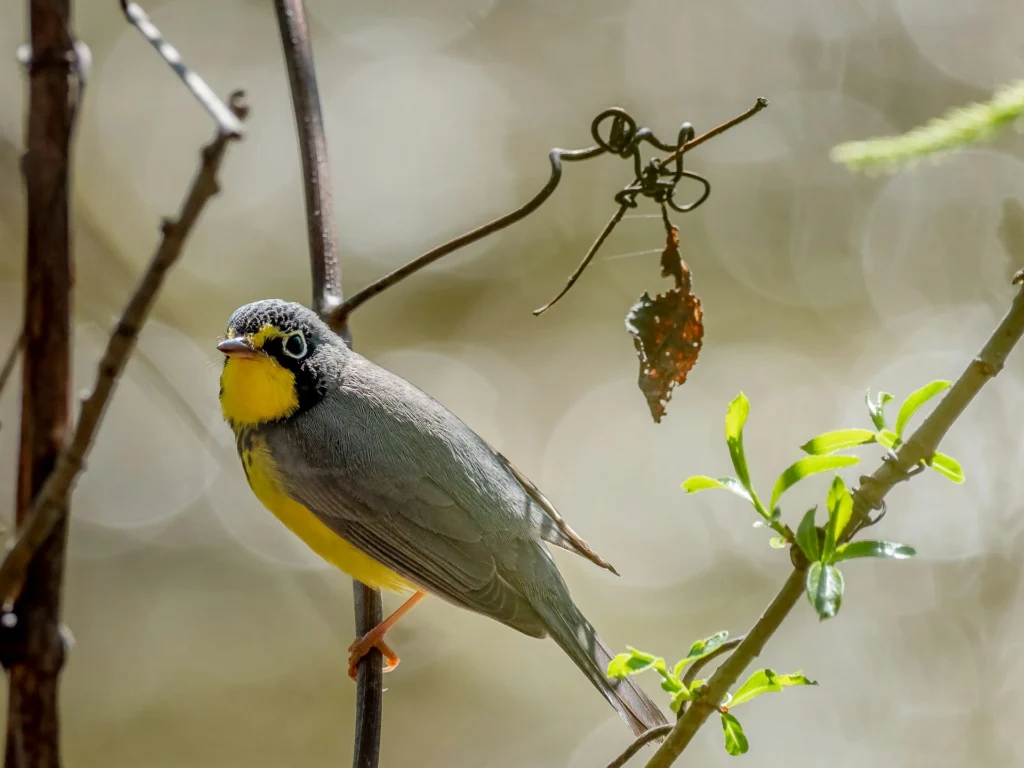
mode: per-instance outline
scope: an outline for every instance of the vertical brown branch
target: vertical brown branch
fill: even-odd
[[[341,305],[343,297],[326,142],[316,80],[312,49],[303,0],[274,0],[288,73],[302,162],[314,308],[351,346],[351,338],[343,317],[335,317],[333,310]],[[379,758],[382,711],[382,657],[375,649],[361,660],[358,667],[355,734],[353,753],[353,768],[376,768]],[[355,625],[356,635],[364,635],[383,620],[381,594],[354,580]]]
[[[70,28],[70,0],[30,0],[29,7],[31,53],[26,151],[23,160],[28,215],[25,289],[21,434],[16,497],[16,518],[19,525],[29,513],[34,499],[53,467],[64,443],[70,412],[70,338],[72,273],[69,227],[69,153],[77,88],[72,81],[75,57]],[[61,591],[67,528],[64,522],[55,527],[31,564],[27,583],[17,600],[14,627],[3,627],[3,662],[9,677],[8,719],[5,764],[9,768],[55,768],[60,765],[58,717],[58,682],[65,654],[60,629]]]

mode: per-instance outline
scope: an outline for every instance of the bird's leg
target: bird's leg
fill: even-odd
[[[373,629],[357,640],[349,647],[349,676],[355,680],[357,673],[357,668],[360,661],[371,649],[377,648],[384,657],[385,665],[383,672],[389,672],[395,669],[400,661],[398,656],[384,640],[385,633],[392,627],[421,600],[428,594],[422,591],[418,591],[403,604]]]

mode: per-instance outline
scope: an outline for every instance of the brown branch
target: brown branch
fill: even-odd
[[[304,185],[308,239],[314,296],[314,309],[328,319],[335,307],[341,303],[343,293],[337,251],[337,240],[329,162],[308,25],[303,0],[274,0],[289,78],[291,95],[299,139]],[[334,330],[339,330],[339,324],[333,323]]]
[[[241,137],[244,131],[242,123],[232,109],[228,107],[198,75],[184,64],[179,53],[170,43],[166,41],[141,7],[137,3],[121,0],[121,8],[126,18],[151,44],[158,53],[178,76],[204,108],[216,121],[220,133],[230,137]]]
[[[58,524],[63,524],[67,514],[67,497],[81,471],[108,404],[168,272],[181,255],[185,242],[209,200],[218,192],[217,175],[227,146],[237,135],[218,131],[216,137],[202,150],[201,161],[176,221],[165,220],[162,225],[162,239],[153,257],[138,283],[109,339],[98,367],[96,383],[90,395],[84,400],[71,441],[61,453],[53,469],[31,507],[31,512],[20,526],[17,536],[0,567],[0,596],[8,607],[26,579],[26,571],[40,547]],[[231,95],[231,109],[240,120],[246,112],[240,91]],[[26,335],[27,346],[33,342]]]
[[[351,338],[347,326],[347,313],[338,311],[344,305],[328,158],[311,44],[303,0],[274,0],[288,74],[302,162],[307,228],[312,278],[314,308],[351,347]],[[376,768],[379,762],[383,686],[381,653],[374,649],[360,660],[357,673],[355,736],[353,748],[353,765],[357,768]],[[380,593],[353,579],[355,626],[357,636],[362,636],[377,626],[384,618]]]
[[[971,362],[932,412],[899,449],[894,460],[886,459],[873,475],[861,478],[861,487],[853,492],[855,513],[866,519],[873,508],[880,508],[886,495],[900,482],[914,475],[913,469],[933,456],[941,440],[985,384],[1002,369],[1009,354],[1024,335],[1024,291],[1018,291],[1011,307],[976,358]],[[804,593],[806,562],[798,550],[790,550],[794,560],[794,569],[776,598],[733,653],[715,672],[709,680],[700,701],[712,704],[719,703],[763,648]],[[715,710],[712,706],[690,706],[678,721],[665,741],[647,764],[647,768],[668,768],[679,756]]]
[[[72,269],[69,220],[69,185],[71,140],[81,84],[72,34],[70,0],[32,0],[28,4],[30,40],[28,48],[29,96],[26,148],[22,161],[27,203],[27,221],[23,348],[30,351],[22,360],[21,429],[16,498],[16,523],[23,523],[63,448],[70,416],[71,358]],[[0,658],[9,678],[5,765],[9,768],[58,768],[60,761],[58,686],[65,655],[60,630],[61,591],[65,557],[66,526],[61,526],[38,543],[43,546],[31,567],[31,583],[21,596],[15,621],[0,622]]]

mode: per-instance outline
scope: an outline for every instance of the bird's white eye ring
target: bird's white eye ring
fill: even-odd
[[[307,349],[306,341],[303,333],[300,331],[290,335],[285,341],[283,347],[283,351],[290,357],[297,359],[301,359],[306,355]]]

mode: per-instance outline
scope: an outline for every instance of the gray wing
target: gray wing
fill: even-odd
[[[264,435],[289,493],[347,541],[422,588],[449,601],[498,620],[531,636],[545,636],[548,627],[533,605],[543,592],[561,591],[561,579],[541,539],[541,520],[545,515],[502,461],[465,425],[441,405],[401,379],[352,354],[342,384],[313,409],[291,420],[287,428],[269,428]]]

